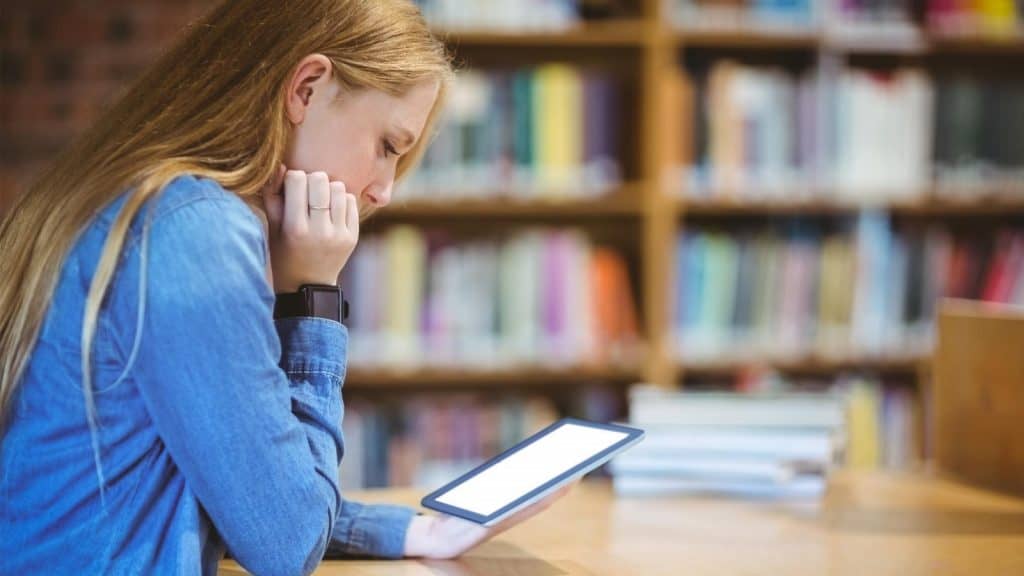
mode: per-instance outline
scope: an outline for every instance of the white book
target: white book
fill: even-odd
[[[613,492],[618,496],[668,496],[714,494],[728,496],[755,498],[788,499],[813,498],[819,497],[825,492],[827,485],[826,478],[819,476],[800,476],[786,482],[777,483],[750,481],[712,481],[677,478],[655,478],[626,475],[613,477]]]
[[[636,425],[675,424],[691,426],[744,427],[763,427],[792,429],[811,428],[840,429],[844,423],[844,413],[842,401],[838,396],[824,393],[777,393],[751,394],[708,392],[677,392],[665,391],[652,386],[641,385],[630,389],[630,423]]]
[[[838,434],[824,431],[745,428],[726,428],[667,426],[645,426],[646,437],[643,443],[631,449],[630,454],[647,456],[682,455],[734,455],[738,457],[767,458],[794,461],[832,462],[843,442]]]
[[[797,466],[784,462],[770,460],[728,457],[651,457],[643,455],[636,456],[629,452],[613,459],[610,465],[613,475],[641,475],[655,477],[674,477],[695,479],[756,480],[768,482],[782,482],[796,476]]]
[[[365,487],[364,470],[364,441],[363,434],[365,427],[361,412],[353,407],[349,407],[343,417],[342,424],[344,443],[344,454],[339,467],[339,484],[342,492],[349,490],[358,490]]]

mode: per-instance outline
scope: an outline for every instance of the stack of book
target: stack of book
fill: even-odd
[[[820,495],[825,490],[827,473],[839,462],[845,441],[846,428],[844,406],[840,396],[828,393],[761,393],[753,394],[668,391],[646,386],[636,386],[630,392],[630,424],[646,430],[646,441],[613,460],[611,467],[615,492],[622,495],[690,493],[707,492],[741,496],[770,497],[803,497]]]
[[[564,64],[547,64],[534,69],[466,71],[457,76],[438,134],[426,152],[422,164],[403,189],[403,196],[411,198],[444,199],[501,195],[535,197],[593,196],[604,193],[621,183],[620,154],[622,108],[618,83],[614,76],[598,70],[584,70]]]
[[[821,222],[791,220],[778,226],[736,231],[695,227],[680,235],[677,248],[675,325],[677,352],[683,360],[745,359],[781,359],[811,355],[848,357],[882,356],[895,350],[907,355],[925,354],[933,346],[935,307],[940,298],[967,298],[1024,306],[1024,230],[1007,228],[982,236],[951,232],[942,226],[895,228],[885,213],[861,212],[840,234]]]
[[[349,354],[351,365],[366,368],[387,367],[447,367],[490,369],[534,364],[549,367],[630,363],[636,360],[638,341],[637,308],[626,259],[612,247],[594,245],[583,231],[576,229],[524,229],[504,238],[464,240],[443,230],[401,225],[364,239],[343,273],[342,286],[354,305],[349,322],[351,334]]]

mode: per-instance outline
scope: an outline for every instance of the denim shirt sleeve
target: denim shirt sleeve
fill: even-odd
[[[381,504],[364,504],[344,499],[327,552],[328,556],[371,556],[394,559],[403,557],[405,536],[412,518],[416,513],[409,507]]]
[[[405,536],[412,517],[416,513],[410,508],[401,506],[359,503],[342,499],[326,554],[332,556],[369,556],[394,559],[403,557]],[[281,364],[292,384],[291,389],[294,402],[315,407],[319,399],[309,396],[307,387],[303,385],[306,378],[323,370],[318,365],[318,357],[330,342],[317,342],[318,335],[313,329],[319,324],[344,327],[330,320],[313,318],[277,320],[277,325],[283,349]]]
[[[134,377],[159,436],[237,562],[254,573],[310,573],[329,547],[346,553],[399,558],[412,511],[390,506],[363,505],[341,499],[336,473],[343,453],[341,383],[344,379],[348,333],[344,325],[321,318],[273,320],[274,293],[265,279],[267,256],[262,224],[239,199],[230,195],[208,180],[204,183],[217,189],[194,196],[157,215],[149,229],[142,329]],[[196,179],[177,181],[197,187]]]

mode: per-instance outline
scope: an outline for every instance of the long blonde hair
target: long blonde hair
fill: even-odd
[[[159,194],[175,176],[186,173],[213,179],[260,211],[257,194],[283,160],[291,128],[284,109],[287,82],[302,57],[317,52],[329,58],[340,83],[348,89],[374,88],[399,97],[420,81],[439,81],[440,93],[417,145],[398,161],[397,177],[401,177],[419,160],[444,98],[451,75],[450,59],[441,43],[432,37],[417,7],[407,0],[226,0],[195,24],[87,131],[73,142],[15,203],[0,224],[0,440],[6,429],[11,400],[36,341],[65,258],[77,238],[97,213],[127,189],[133,189],[111,227],[87,296],[81,340],[81,360],[85,401],[102,491],[90,373],[90,350],[102,301],[110,283],[131,222],[147,200]]]

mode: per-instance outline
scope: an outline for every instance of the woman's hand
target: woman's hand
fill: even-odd
[[[274,289],[276,293],[294,292],[303,284],[336,284],[339,273],[354,250],[359,237],[359,215],[355,196],[347,193],[345,186],[341,181],[329,182],[326,172],[307,173],[296,170],[286,170],[282,164],[274,177],[264,188],[262,192],[268,223],[269,248]]]
[[[434,559],[447,559],[454,558],[548,508],[551,504],[568,493],[579,481],[577,480],[524,509],[516,513],[494,526],[488,527],[456,517],[447,515],[426,515],[414,517],[406,534],[404,553],[405,557],[420,557]]]

